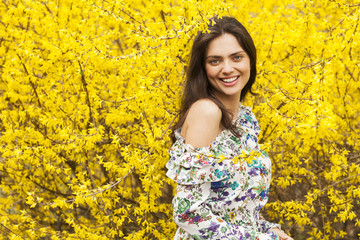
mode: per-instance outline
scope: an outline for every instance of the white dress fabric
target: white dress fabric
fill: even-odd
[[[276,240],[280,238],[269,229],[276,227],[281,227],[277,224],[271,223],[263,219],[260,213],[261,208],[265,205],[268,199],[271,175],[271,162],[266,152],[259,149],[258,136],[260,130],[257,120],[249,107],[240,106],[239,113],[235,122],[240,137],[236,137],[228,130],[223,130],[209,146],[200,148],[194,148],[190,145],[185,143],[185,139],[180,135],[181,129],[175,131],[176,141],[169,150],[170,158],[166,166],[168,169],[167,176],[177,182],[177,190],[173,200],[173,218],[178,227],[174,239],[178,240],[193,239],[225,239],[238,240],[242,239],[261,240]],[[255,157],[246,160],[237,157],[243,153],[256,152]],[[239,158],[237,163],[233,160]]]

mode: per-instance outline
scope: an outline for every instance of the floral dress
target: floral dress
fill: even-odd
[[[260,128],[254,115],[249,107],[240,106],[239,113],[235,123],[240,137],[236,137],[227,129],[223,130],[208,147],[194,148],[190,145],[185,143],[185,139],[180,135],[181,129],[175,131],[176,141],[170,149],[170,159],[166,166],[168,169],[167,176],[177,182],[177,190],[173,200],[173,218],[178,227],[174,239],[180,240],[191,239],[226,239],[237,240],[241,239],[262,240],[275,240],[280,239],[270,229],[274,227],[281,227],[277,224],[271,223],[263,219],[260,213],[261,208],[265,205],[268,199],[271,175],[271,162],[266,152],[260,150],[258,143],[258,136]],[[257,156],[246,160],[239,158],[242,154],[257,152]]]

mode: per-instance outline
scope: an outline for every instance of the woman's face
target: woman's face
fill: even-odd
[[[226,33],[216,38],[209,43],[205,57],[205,67],[207,76],[210,83],[213,88],[216,95],[220,100],[226,98],[236,98],[240,99],[241,91],[249,80],[250,74],[250,58],[240,45],[236,38],[232,34]]]

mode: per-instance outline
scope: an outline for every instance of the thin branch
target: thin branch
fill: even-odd
[[[1,223],[1,226],[5,228],[8,232],[10,232],[18,237],[20,237],[20,238],[25,240],[25,238],[21,237],[21,236],[14,232],[10,229],[5,226],[5,225]]]
[[[151,131],[153,136],[154,136],[154,133],[153,128],[152,128],[150,123],[144,110],[143,109],[142,114],[146,121],[148,126]]]
[[[351,160],[355,159],[360,158],[360,154],[356,154],[358,155],[353,155],[348,158]],[[356,164],[360,163],[360,161],[359,161],[357,162],[356,163]]]
[[[106,58],[118,60],[126,59],[135,57],[141,55],[146,52],[148,52],[149,49],[151,49],[151,50],[159,48],[159,47],[163,45],[161,44],[158,45],[154,47],[147,47],[147,49],[145,50],[139,51],[135,53],[130,55],[118,56],[112,56],[105,54],[104,54]],[[101,49],[100,51],[96,46],[93,47],[100,53],[102,53]]]
[[[81,79],[84,90],[86,94],[86,100],[89,110],[89,120],[88,124],[93,122],[92,108],[91,107],[89,94],[87,86],[88,85],[85,78],[85,74],[81,64],[79,60],[78,62],[80,69]]]
[[[40,107],[41,109],[42,105],[40,101],[38,93],[37,93],[35,84],[30,80],[29,81],[31,86],[34,91],[36,97],[38,102],[39,107]]]
[[[311,98],[301,98],[289,96],[289,95],[285,93],[281,87],[277,88],[280,90],[282,94],[290,100],[292,101],[297,100],[304,100],[311,101],[314,100],[310,97]]]
[[[108,187],[100,190],[97,190],[96,192],[83,196],[85,198],[97,195],[98,194],[106,191],[114,187],[120,183],[134,170],[134,165],[125,176],[124,176],[116,182],[112,184]],[[72,203],[77,199],[71,199],[64,201],[67,203]],[[52,202],[50,203],[39,203],[42,205],[52,205],[56,203]]]
[[[295,117],[288,117],[288,116],[284,114],[279,112],[278,109],[276,109],[273,107],[267,102],[266,103],[267,105],[278,114],[284,117],[289,119],[293,119]],[[281,106],[281,105],[282,104],[278,105]]]
[[[357,81],[354,76],[353,74],[347,66],[347,65],[344,64],[346,70],[349,74],[352,79],[356,82],[357,82]]]
[[[38,93],[37,93],[35,84],[30,80],[30,75],[28,70],[27,69],[27,68],[20,55],[18,53],[17,56],[18,56],[25,71],[26,75],[28,75],[29,77],[29,81],[31,86],[34,91],[36,97],[39,105],[40,107],[42,106],[40,101]]]
[[[87,154],[84,149],[84,154],[86,157],[86,170],[90,178],[92,185],[93,188],[98,188],[98,187],[95,182],[92,173],[91,175],[91,171],[89,167],[89,159]]]
[[[357,175],[350,176],[339,181],[334,183],[323,189],[319,192],[316,194],[316,196],[329,189],[330,188],[343,182],[359,176],[360,176],[360,174],[355,174]]]
[[[47,5],[44,1],[41,1],[42,4],[45,5],[45,6],[49,13],[53,16],[53,14],[49,7]]]

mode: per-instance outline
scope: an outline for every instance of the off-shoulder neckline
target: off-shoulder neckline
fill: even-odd
[[[209,149],[218,143],[220,140],[221,139],[229,133],[231,133],[229,129],[224,129],[218,134],[213,142],[212,142],[207,146],[194,148],[191,144],[185,143],[185,138],[181,136],[181,128],[179,128],[175,130],[175,136],[177,140],[177,141],[181,140],[181,143],[186,146],[194,150],[205,150]],[[234,125],[240,119],[244,109],[249,108],[245,106],[244,106],[240,103],[237,116],[232,122]]]

